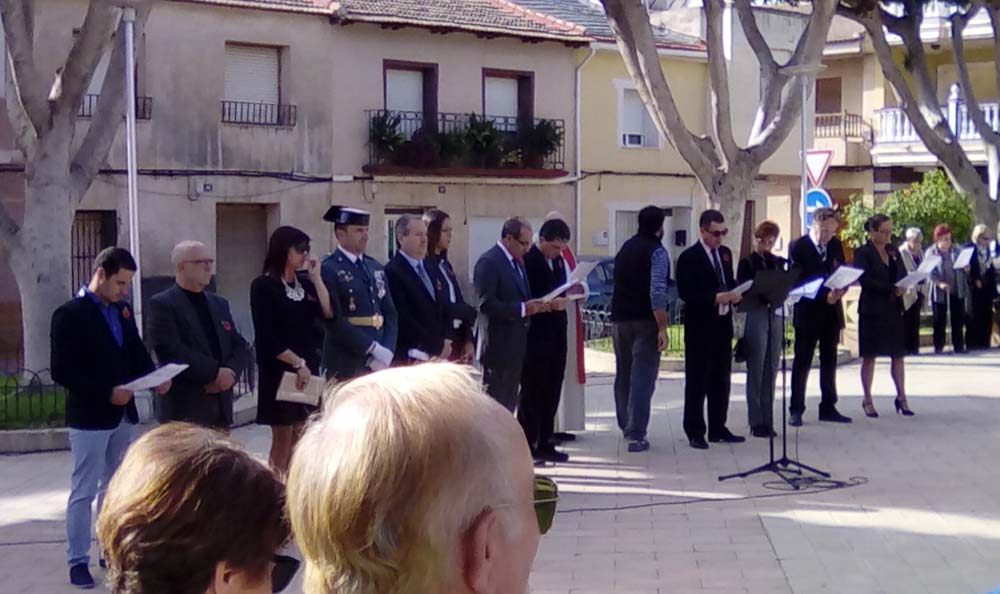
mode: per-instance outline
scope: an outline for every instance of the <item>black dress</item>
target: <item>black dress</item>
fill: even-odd
[[[256,359],[258,364],[258,405],[256,422],[263,425],[288,426],[305,421],[315,408],[304,404],[276,401],[276,396],[284,372],[295,372],[292,367],[276,358],[278,354],[288,349],[305,359],[310,371],[314,376],[319,373],[322,332],[318,323],[323,315],[315,287],[308,278],[298,276],[306,296],[298,302],[287,296],[284,282],[262,274],[251,283],[250,294],[251,309],[254,327]]]
[[[854,266],[865,271],[860,279],[861,293],[859,304],[859,343],[860,357],[865,358],[883,356],[897,358],[905,356],[904,309],[901,297],[896,294],[895,284],[905,276],[905,267],[897,250],[891,246],[885,246],[890,260],[887,265],[881,258],[874,245],[870,242],[854,251]]]
[[[997,295],[996,278],[996,272],[992,263],[992,255],[988,250],[985,264],[980,259],[978,248],[974,253],[970,266],[969,285],[971,296],[971,316],[967,318],[966,345],[969,349],[986,349],[990,347],[993,327],[993,313],[994,301]],[[970,242],[965,247],[977,247]]]

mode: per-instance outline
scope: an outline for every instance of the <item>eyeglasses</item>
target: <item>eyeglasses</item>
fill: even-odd
[[[210,266],[214,263],[215,259],[198,259],[194,260],[186,260],[181,263],[188,263],[200,265],[205,265]]]
[[[714,231],[710,231],[706,230],[708,233],[716,238],[720,238],[726,236],[728,233],[728,229],[724,229],[722,230]]]
[[[293,246],[298,253],[305,254],[310,252],[310,245],[307,243],[301,243]]]
[[[534,496],[533,503],[540,534],[545,535],[550,529],[553,522],[559,497],[557,484],[551,478],[535,475],[534,480]],[[500,504],[491,507],[497,509],[507,507],[512,507],[519,504]]]
[[[278,593],[286,589],[294,577],[299,568],[301,563],[299,560],[289,556],[274,554],[272,561],[274,565],[271,573],[272,593]]]

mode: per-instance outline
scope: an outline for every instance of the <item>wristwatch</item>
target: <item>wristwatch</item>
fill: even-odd
[[[293,369],[297,371],[305,367],[306,367],[306,363],[305,359],[300,359],[299,363],[294,366]]]

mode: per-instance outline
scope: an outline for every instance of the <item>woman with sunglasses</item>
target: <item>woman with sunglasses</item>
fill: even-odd
[[[863,409],[867,417],[879,417],[873,404],[871,391],[876,356],[891,356],[891,373],[897,392],[895,403],[896,412],[908,416],[913,416],[906,402],[904,360],[905,356],[903,290],[895,284],[906,276],[904,265],[897,249],[890,243],[892,231],[892,221],[886,214],[875,214],[865,224],[865,229],[868,233],[868,242],[854,251],[854,266],[864,272],[860,279],[861,291],[859,302],[859,348],[862,359],[861,376],[864,394]]]
[[[97,523],[97,532],[107,564],[108,585],[112,594],[163,594],[181,592],[188,594],[263,594],[285,590],[299,566],[298,560],[276,553],[289,539],[290,531],[284,510],[284,487],[279,476],[220,433],[190,424],[174,422],[155,428],[132,444],[121,465],[110,482]]]
[[[466,366],[444,363],[432,363],[377,372],[341,385],[328,397],[321,417],[310,424],[294,455],[288,479],[288,511],[306,563],[304,590],[307,594],[367,594],[489,592],[496,594],[524,594],[540,537],[552,525],[558,493],[552,480],[534,476],[532,459],[522,429],[508,411],[485,394]]]
[[[297,386],[302,389],[312,376],[319,374],[322,331],[319,321],[333,319],[334,312],[328,291],[320,276],[320,268],[316,260],[308,257],[310,250],[310,237],[297,228],[282,225],[271,236],[262,274],[251,283],[250,300],[254,329],[256,358],[258,365],[258,398],[256,423],[271,426],[272,435],[269,462],[282,475],[286,473],[293,449],[301,433],[305,421],[314,408],[305,404],[277,401],[277,394],[283,375],[288,372],[295,374]]]

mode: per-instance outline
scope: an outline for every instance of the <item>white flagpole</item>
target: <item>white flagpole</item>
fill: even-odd
[[[123,19],[125,27],[126,61],[125,69],[126,89],[126,125],[127,171],[129,227],[130,250],[139,268],[133,279],[133,307],[136,325],[141,336],[143,330],[142,317],[142,288],[141,284],[142,270],[140,249],[137,183],[136,126],[135,48],[134,37],[135,8],[128,7],[123,9]]]

